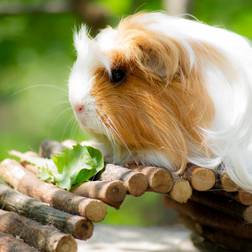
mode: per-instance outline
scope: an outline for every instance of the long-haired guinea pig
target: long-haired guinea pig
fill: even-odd
[[[104,154],[108,153],[113,157],[112,161],[117,163],[134,162],[165,167],[178,171],[183,171],[188,162],[202,166],[212,168],[224,163],[231,179],[244,189],[252,191],[252,50],[248,41],[235,33],[222,29],[209,26],[198,22],[175,17],[171,17],[160,13],[141,13],[123,19],[115,29],[110,27],[103,30],[94,38],[90,38],[84,26],[75,34],[74,42],[77,53],[77,59],[72,69],[69,81],[69,97],[76,116],[81,126],[96,136],[105,145]]]

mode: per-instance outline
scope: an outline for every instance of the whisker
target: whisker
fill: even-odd
[[[70,133],[70,137],[71,139],[75,139],[78,134],[80,130],[80,128],[76,120],[74,120],[72,129]]]
[[[76,118],[71,118],[66,124],[61,135],[61,139],[65,139],[67,130],[70,126],[71,129],[71,125],[74,123],[75,119]]]
[[[67,112],[71,110],[71,107],[68,107],[59,112],[59,114],[57,114],[57,115],[54,119],[51,124],[51,126],[54,126],[56,123],[60,118],[62,116]]]
[[[59,105],[63,105],[67,104],[69,107],[70,105],[69,101],[64,99],[65,100],[60,100],[56,101],[56,103],[54,104]]]
[[[53,89],[63,92],[66,96],[67,94],[67,90],[63,88],[59,88],[58,86],[45,84],[46,85],[40,84],[36,84],[38,85],[32,85],[27,87],[21,88],[9,96],[11,97],[16,96],[16,95],[24,92],[31,89],[36,88],[42,88],[40,87],[49,88],[55,88]]]

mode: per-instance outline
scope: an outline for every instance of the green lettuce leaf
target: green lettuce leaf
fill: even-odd
[[[38,167],[38,177],[43,180],[54,184],[61,188],[69,190],[74,186],[78,185],[89,180],[104,168],[104,159],[102,154],[99,150],[94,148],[90,146],[82,146],[78,144],[73,147],[73,149],[66,149],[62,152],[52,157],[52,159],[48,159],[39,157],[33,157],[16,151],[12,151],[11,155],[15,156],[32,164]]]
[[[69,189],[74,186],[82,183],[87,181],[94,176],[103,169],[104,165],[104,161],[102,153],[97,149],[90,146],[85,146],[77,145],[70,149],[66,149],[61,153],[52,157],[52,159],[57,168],[58,172],[57,176],[55,176],[55,184],[62,188]]]

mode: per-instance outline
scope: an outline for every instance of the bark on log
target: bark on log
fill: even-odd
[[[17,236],[24,240],[28,244],[40,250],[50,252],[73,252],[77,251],[77,244],[73,237],[69,235],[62,233],[52,226],[42,225],[34,221],[22,216],[18,215],[17,213],[4,211],[5,210],[0,210],[0,232],[8,233],[14,236]]]
[[[44,224],[51,224],[63,232],[72,234],[75,238],[82,239],[87,239],[91,237],[93,231],[93,227],[92,223],[85,218],[67,213],[53,208],[44,203],[25,195],[18,192],[12,189],[8,186],[4,184],[0,183],[0,207],[6,210],[13,211],[20,214]]]
[[[118,209],[125,198],[127,191],[127,190],[122,181],[118,180],[114,180],[116,181],[92,181],[84,183],[77,187],[72,190],[72,192],[78,195],[90,198],[98,199]]]
[[[180,203],[186,203],[190,198],[192,194],[192,189],[189,182],[186,180],[182,178],[178,177],[174,175],[173,176],[174,183],[172,188],[169,194],[171,198]]]
[[[239,190],[237,195],[236,196],[236,200],[242,204],[247,206],[252,205],[252,194],[248,192],[241,190]]]
[[[35,166],[31,164],[26,162],[27,161],[23,161],[19,163],[26,169],[24,170],[26,170],[30,172],[36,176],[38,176],[38,170],[36,166],[35,168]]]
[[[32,151],[28,151],[23,154],[33,157],[39,157],[38,153]],[[21,156],[19,156],[20,160],[20,164],[23,166],[30,166],[30,163],[26,162],[28,161],[23,160]],[[36,174],[38,173],[37,168],[31,165],[30,169],[29,169],[32,173]],[[15,151],[10,151],[9,154],[12,155],[14,154],[14,156],[17,154],[19,154],[19,152]]]
[[[162,168],[154,167],[151,166],[145,167],[138,166],[140,167],[135,168],[134,171],[140,172],[146,176],[148,181],[149,190],[160,193],[168,193],[171,189],[173,185],[173,181],[171,173],[166,169]]]
[[[56,141],[48,140],[46,140],[42,142],[40,146],[39,153],[40,156],[46,158],[50,158],[54,155],[61,153],[64,149],[65,148],[60,142]]]
[[[237,192],[239,188],[230,178],[227,174],[225,174],[225,173],[221,175],[220,178],[221,184],[223,189],[227,192]]]
[[[14,237],[10,235],[0,232],[0,251],[3,252],[38,252],[38,250],[28,245],[21,240]]]
[[[236,193],[235,191],[234,193],[223,191],[213,191],[213,193],[229,198],[230,200],[234,200],[240,204],[244,206],[252,206],[252,204],[251,200],[252,194],[248,192],[242,191],[244,190],[240,190]]]
[[[189,217],[184,215],[180,215],[179,217],[185,225],[187,227],[195,233],[201,237],[200,246],[206,248],[208,252],[209,251],[224,251],[219,249],[225,247],[228,250],[224,250],[227,251],[233,250],[238,251],[248,252],[252,251],[252,244],[251,239],[246,239],[238,238],[230,234],[228,234],[220,230],[207,226],[201,225],[194,220]],[[194,238],[196,237],[193,237],[193,242],[195,242]],[[210,244],[207,243],[207,241],[210,241]],[[195,245],[198,247],[196,243]]]
[[[193,166],[188,166],[185,172],[185,177],[190,181],[192,188],[198,191],[207,191],[214,187],[214,186],[216,182],[216,177],[215,172],[211,169],[201,167]]]
[[[226,171],[226,169],[223,163],[216,168],[216,172],[218,175],[217,184],[216,182],[216,187],[222,189],[227,192],[237,192],[239,188],[230,178],[227,174]]]
[[[178,219],[179,217],[179,219],[185,226],[186,227],[192,231],[198,234],[202,234],[203,232],[202,225],[188,216],[185,215],[180,212],[179,213]]]
[[[203,226],[203,231],[202,236],[213,243],[225,248],[229,251],[234,251],[251,252],[252,250],[252,246],[251,237],[250,239],[238,238],[234,236],[231,234],[227,234],[227,233],[220,230],[217,230],[213,228]]]
[[[167,204],[176,209],[181,214],[189,217],[200,224],[203,225],[212,227],[227,233],[236,237],[247,239],[251,239],[252,235],[252,225],[244,223],[237,219],[231,217],[208,207],[195,203],[190,200],[185,204],[182,205],[167,197],[166,200]]]
[[[42,201],[47,203],[56,208],[71,213],[80,215],[87,218],[92,221],[97,222],[103,220],[106,215],[107,208],[105,204],[98,200],[81,197],[74,194],[61,189],[51,184],[44,182],[39,179],[32,173],[28,171],[23,167],[15,160],[6,159],[1,163],[0,168],[0,177],[6,182],[20,192]]]
[[[104,171],[100,176],[100,180],[105,181],[107,181],[120,180],[124,182],[124,185],[127,189],[128,193],[134,196],[139,196],[141,195],[147,190],[148,184],[146,176],[139,172],[135,172],[129,169],[119,166],[111,164],[107,164]]]
[[[216,193],[207,192],[201,193],[194,191],[192,195],[191,200],[198,203],[208,207],[211,209],[212,208],[223,213],[245,221],[249,223],[252,223],[252,208],[243,206],[234,200],[223,195]]]

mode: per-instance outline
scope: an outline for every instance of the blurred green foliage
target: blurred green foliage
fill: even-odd
[[[13,149],[24,151],[30,149],[37,150],[39,144],[44,138],[61,140],[69,138],[80,140],[87,137],[79,128],[72,114],[67,97],[67,81],[71,66],[75,57],[72,40],[73,28],[79,24],[79,19],[71,14],[59,14],[55,15],[45,14],[32,15],[0,16],[0,159],[6,158],[8,150]],[[252,0],[194,0],[191,14],[201,21],[230,29],[252,39]],[[167,216],[167,212],[163,210],[161,201],[159,196],[148,193],[139,200],[132,197],[128,198],[119,212],[111,209],[108,217],[105,222],[116,224],[148,225],[165,223]],[[97,0],[93,1],[101,5],[109,11],[113,17],[111,21],[113,25],[123,16],[142,10],[150,11],[162,9],[162,0]],[[26,4],[47,2],[40,0],[12,0],[11,4],[17,3]],[[10,0],[1,0],[0,4],[10,4]]]

